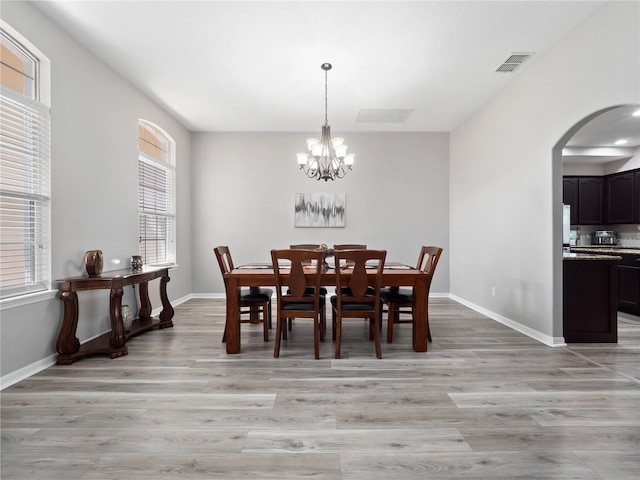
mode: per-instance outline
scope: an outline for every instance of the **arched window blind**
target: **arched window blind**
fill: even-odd
[[[176,198],[176,183],[174,153],[174,142],[170,137],[156,126],[141,120],[139,124],[139,154],[138,165],[139,187],[139,252],[145,264],[156,265],[174,264],[176,259],[175,234],[176,216],[175,212]]]

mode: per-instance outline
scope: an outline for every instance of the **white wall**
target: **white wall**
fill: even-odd
[[[563,175],[583,175],[587,176],[591,175],[600,176],[623,172],[635,169],[640,168],[640,148],[636,148],[633,153],[633,156],[623,159],[611,161],[603,164],[598,164],[584,163],[580,164],[568,163],[563,163]]]
[[[269,262],[271,248],[287,248],[290,243],[365,243],[371,248],[387,249],[389,259],[415,264],[421,245],[441,245],[444,249],[431,289],[432,293],[449,293],[448,133],[355,133],[339,132],[356,156],[355,170],[342,179],[328,183],[308,179],[297,167],[295,153],[304,148],[310,133],[198,133],[192,135],[193,171],[193,286],[195,294],[224,294],[224,284],[212,249],[218,245],[229,245],[235,264],[257,261]],[[347,227],[343,228],[294,228],[293,213],[295,192],[337,192],[346,194]]]
[[[451,134],[450,244],[451,292],[455,297],[533,332],[542,340],[551,343],[562,341],[561,294],[562,290],[561,229],[561,159],[552,160],[554,147],[573,126],[592,113],[609,106],[640,103],[639,46],[639,4],[635,2],[610,2],[549,53],[525,70],[508,86]],[[487,236],[477,235],[474,242],[468,242],[468,231],[487,232]],[[490,293],[493,286],[497,288],[495,297]]]
[[[177,242],[179,268],[171,271],[171,281],[168,285],[169,298],[173,300],[191,293],[190,134],[184,127],[75,41],[27,2],[2,2],[2,19],[36,45],[51,61],[52,99],[52,279],[84,274],[83,258],[86,250],[101,249],[105,257],[105,271],[118,269],[111,261],[115,259],[121,260],[120,268],[128,266],[128,260],[138,249],[137,178],[137,124],[140,117],[158,124],[172,136],[177,144],[178,235]],[[7,308],[3,306],[1,324],[1,372],[3,376],[53,355],[62,315],[62,302],[55,297],[30,305]],[[81,342],[108,329],[109,291],[94,291],[79,293],[80,307],[78,336]],[[134,305],[132,286],[126,289],[124,302]],[[159,305],[156,294],[152,301],[154,307]],[[157,290],[152,284],[150,293]]]

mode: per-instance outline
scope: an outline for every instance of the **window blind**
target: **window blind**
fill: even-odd
[[[41,103],[14,92],[4,87],[0,87],[0,275],[0,294],[2,298],[48,289],[50,278],[49,242],[50,194],[50,109]]]
[[[140,152],[138,166],[139,190],[139,209],[140,253],[143,257],[145,264],[166,264],[175,262],[175,171],[173,166]]]

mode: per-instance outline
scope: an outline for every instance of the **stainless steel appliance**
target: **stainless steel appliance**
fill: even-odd
[[[616,245],[618,240],[616,231],[597,230],[591,234],[591,245]]]

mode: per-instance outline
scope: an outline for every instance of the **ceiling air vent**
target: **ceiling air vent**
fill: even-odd
[[[360,109],[357,116],[356,121],[358,123],[404,123],[412,112],[414,109]]]
[[[504,63],[497,68],[496,72],[500,72],[507,73],[515,71],[517,68],[529,58],[535,54],[522,52],[517,53],[513,52],[504,62]]]

